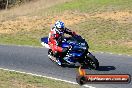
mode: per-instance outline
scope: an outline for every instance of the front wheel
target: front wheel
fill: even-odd
[[[99,63],[97,59],[95,58],[96,57],[91,54],[88,54],[85,59],[84,62],[84,66],[86,67],[90,67],[92,69],[97,70],[99,67]]]

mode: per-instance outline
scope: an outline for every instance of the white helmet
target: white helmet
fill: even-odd
[[[65,27],[64,22],[61,21],[57,21],[55,24],[56,29],[59,33],[63,31]]]

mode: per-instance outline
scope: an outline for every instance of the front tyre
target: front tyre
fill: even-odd
[[[85,67],[90,67],[92,69],[97,70],[99,68],[99,64],[98,60],[95,58],[96,57],[91,54],[88,54],[85,59],[84,62]]]

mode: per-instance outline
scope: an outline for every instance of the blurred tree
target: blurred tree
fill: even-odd
[[[0,9],[7,9],[13,7],[15,5],[20,5],[22,3],[27,3],[25,2],[34,1],[32,0],[0,0]]]
[[[6,0],[6,4],[5,9],[7,10],[9,2],[9,0]]]

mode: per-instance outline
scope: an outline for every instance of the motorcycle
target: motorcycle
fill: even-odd
[[[70,46],[71,46],[67,53],[63,54],[61,58],[63,58],[62,61],[62,62],[66,64],[70,64],[72,65],[78,62],[81,66],[85,67],[89,67],[91,69],[97,70],[99,67],[99,63],[98,61],[93,54],[89,51],[88,52],[89,47],[87,41],[86,43],[85,39],[80,36],[74,36],[72,37],[64,37],[62,40],[62,45],[61,43],[62,47],[61,45],[62,48],[66,48]],[[44,37],[42,38],[41,39],[41,44],[45,47],[49,49],[48,51],[48,55],[49,59],[53,61],[54,62],[56,62],[56,59],[53,52],[52,53],[52,48],[51,50],[48,44],[48,37]]]

